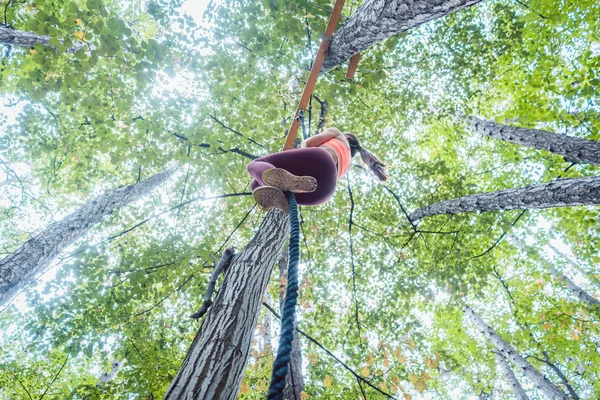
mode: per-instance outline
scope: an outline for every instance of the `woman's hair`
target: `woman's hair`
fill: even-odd
[[[388,178],[385,168],[386,165],[373,154],[361,146],[359,141],[355,135],[348,133],[344,133],[344,135],[348,141],[349,145],[350,145],[351,155],[353,158],[357,152],[360,153],[361,159],[367,166],[373,175],[381,182],[385,182]]]

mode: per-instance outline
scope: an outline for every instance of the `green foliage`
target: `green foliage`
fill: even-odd
[[[1,102],[14,106],[14,120],[0,121],[1,170],[8,183],[0,187],[0,242],[5,256],[53,220],[58,219],[104,190],[151,176],[172,159],[185,164],[180,173],[156,193],[113,214],[61,256],[50,272],[0,315],[0,398],[39,398],[47,388],[47,398],[161,398],[176,373],[198,326],[187,317],[200,306],[212,267],[211,253],[219,254],[224,244],[243,248],[257,229],[263,214],[245,197],[193,202],[137,225],[155,214],[197,197],[248,191],[247,159],[240,152],[261,156],[279,150],[332,5],[327,1],[227,1],[209,6],[201,24],[179,11],[180,2],[152,1],[143,11],[136,2],[86,1],[7,2],[7,22],[16,29],[49,36],[52,47],[36,44],[33,50],[14,48],[1,59]],[[505,400],[514,397],[491,352],[492,348],[460,311],[465,303],[477,310],[486,322],[562,389],[560,377],[543,361],[545,351],[583,398],[597,398],[600,392],[597,344],[599,313],[579,301],[539,263],[543,256],[593,295],[599,290],[599,209],[578,207],[531,212],[510,211],[425,218],[415,230],[402,211],[473,193],[517,187],[557,178],[598,175],[598,167],[569,164],[558,156],[476,136],[460,119],[467,114],[599,140],[600,3],[593,1],[565,2],[533,0],[524,7],[515,2],[491,1],[457,12],[364,51],[355,80],[345,79],[343,67],[321,75],[314,93],[330,105],[326,125],[357,133],[363,145],[388,163],[391,177],[387,190],[359,168],[353,168],[348,184],[355,200],[351,234],[348,229],[350,206],[347,183],[343,179],[331,200],[323,206],[301,208],[303,233],[300,327],[373,385],[399,398],[475,398],[486,393]],[[305,390],[309,398],[358,398],[363,394],[356,378],[314,344],[302,338]],[[258,338],[254,343],[241,398],[264,398],[273,354]],[[110,360],[127,360],[113,381],[97,385],[100,372],[109,371]],[[549,250],[548,243],[560,246],[575,262],[576,268]],[[314,133],[320,108],[314,98],[307,123]],[[273,277],[269,290],[269,303],[277,305],[280,282]],[[533,251],[518,249],[511,234],[527,240]],[[66,51],[80,41],[82,31],[90,50]],[[384,398],[382,394],[362,383],[368,399]],[[259,319],[258,337],[265,336],[266,309]],[[544,398],[517,373],[532,398]],[[275,343],[278,321],[271,319],[272,339]],[[346,16],[361,3],[347,1]]]

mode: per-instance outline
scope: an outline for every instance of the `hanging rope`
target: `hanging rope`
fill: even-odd
[[[298,270],[300,246],[300,233],[297,204],[294,193],[289,192],[285,192],[289,202],[290,226],[289,257],[287,280],[287,286],[281,321],[281,329],[279,345],[277,355],[273,364],[271,380],[267,398],[270,400],[282,400],[284,395],[284,390],[291,357],[292,345],[294,337],[295,316],[298,294]]]
[[[296,199],[294,193],[286,192],[289,205],[290,235],[289,248],[289,257],[286,295],[282,313],[280,340],[277,355],[273,364],[271,380],[267,400],[283,400],[284,392],[291,354],[294,335],[298,289],[298,267],[300,246],[298,212]],[[324,60],[329,44],[332,39],[334,31],[339,20],[345,0],[336,0],[334,7],[324,34],[316,57],[313,64],[285,142],[283,151],[291,150],[300,124],[302,127],[304,139],[308,138],[304,120],[304,111],[307,107]]]

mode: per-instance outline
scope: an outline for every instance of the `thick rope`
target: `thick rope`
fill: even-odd
[[[289,256],[286,295],[282,313],[281,324],[281,332],[277,356],[273,364],[271,381],[268,393],[267,399],[272,400],[283,400],[286,378],[288,372],[294,336],[295,318],[296,308],[298,293],[298,269],[300,246],[300,233],[297,204],[294,193],[286,192],[289,204],[290,236],[289,247]]]

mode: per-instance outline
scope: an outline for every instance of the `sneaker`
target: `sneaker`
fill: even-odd
[[[317,182],[315,178],[311,176],[297,176],[284,169],[278,168],[274,168],[265,171],[262,176],[263,181],[268,185],[275,187],[283,191],[290,191],[296,193],[303,193],[314,192],[317,188]]]
[[[269,186],[262,186],[257,188],[253,192],[253,197],[258,204],[265,209],[269,209],[274,208],[287,213],[289,212],[289,207],[287,199],[284,193],[279,189],[275,187]]]

